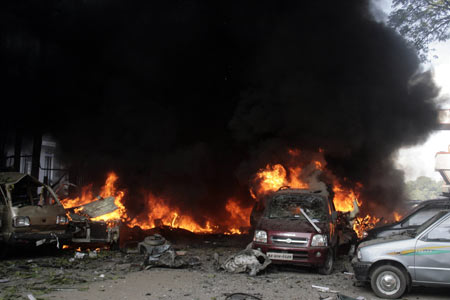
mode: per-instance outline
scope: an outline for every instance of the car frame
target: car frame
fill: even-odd
[[[263,214],[255,228],[254,239],[252,245],[252,249],[257,249],[265,254],[276,264],[290,264],[317,268],[319,273],[326,275],[332,273],[335,259],[338,242],[338,235],[336,231],[336,227],[337,213],[333,203],[324,191],[315,191],[300,189],[283,188],[274,193],[269,198]],[[324,214],[326,220],[322,222],[315,222],[318,220],[313,220],[305,215],[297,220],[287,219],[274,219],[269,217],[269,212],[271,208],[271,203],[279,195],[308,195],[316,198],[324,203]]]
[[[377,296],[384,298],[393,299],[401,297],[405,291],[414,286],[450,286],[450,212],[446,210],[438,213],[413,232],[367,241],[360,244],[357,250],[357,255],[353,258],[352,263],[356,279],[363,282],[370,282],[372,289]]]
[[[27,174],[16,172],[2,172],[0,175],[0,243],[3,250],[6,251],[7,246],[18,245],[30,245],[39,246],[45,244],[54,243],[61,248],[63,243],[70,240],[72,236],[68,229],[68,218],[65,210],[54,191],[48,186]]]

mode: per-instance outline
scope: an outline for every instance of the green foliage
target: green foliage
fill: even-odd
[[[438,41],[447,41],[450,37],[450,0],[393,0],[392,4],[393,10],[388,19],[388,24],[394,28],[408,41],[416,48],[422,60],[425,61],[429,50],[428,46],[431,42]]]
[[[414,200],[421,200],[434,199],[439,198],[442,192],[443,181],[435,181],[428,177],[424,176],[420,176],[414,181],[408,181],[406,184],[406,189],[409,199]]]

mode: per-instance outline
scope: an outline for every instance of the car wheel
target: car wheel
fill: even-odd
[[[325,261],[324,265],[318,268],[319,275],[320,274],[325,275],[329,275],[332,273],[334,265],[334,253],[333,249],[329,249],[329,250],[326,261]]]
[[[372,273],[371,278],[371,285],[372,289],[377,296],[381,298],[394,299],[398,298],[403,295],[406,289],[407,285],[407,281],[404,272],[397,267],[392,265],[381,265],[375,269]]]

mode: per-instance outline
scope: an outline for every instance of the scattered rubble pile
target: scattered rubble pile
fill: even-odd
[[[141,269],[142,262],[142,257],[113,251],[100,251],[97,253],[93,251],[81,252],[70,250],[62,251],[51,257],[38,257],[30,259],[18,259],[4,260],[0,261],[0,299],[28,299],[24,296],[30,292],[36,297],[57,290],[82,290],[88,288],[88,284],[98,280],[117,279],[122,278],[127,273],[131,271],[137,271]],[[88,253],[96,253],[95,255]]]

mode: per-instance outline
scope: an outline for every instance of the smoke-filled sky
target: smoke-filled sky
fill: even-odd
[[[437,93],[429,74],[419,74],[419,63],[415,54],[396,33],[371,18],[368,1],[209,1],[191,0],[148,1],[102,0],[82,1],[11,1],[0,3],[1,73],[3,116],[0,125],[11,132],[20,128],[27,132],[49,132],[57,138],[69,162],[91,176],[103,179],[107,171],[115,170],[132,195],[139,195],[144,189],[177,202],[185,209],[201,214],[216,212],[231,195],[248,202],[248,180],[260,167],[282,160],[288,147],[313,152],[323,149],[328,165],[336,175],[364,185],[366,198],[378,203],[390,203],[403,197],[403,175],[392,167],[392,154],[401,146],[412,145],[424,140],[435,125],[436,112],[432,100]],[[139,196],[128,199],[139,209]]]

